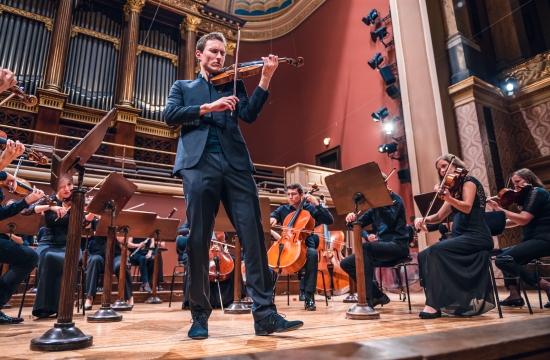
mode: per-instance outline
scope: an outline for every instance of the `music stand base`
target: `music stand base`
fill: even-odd
[[[128,305],[125,301],[121,300],[118,300],[110,307],[116,311],[130,311],[134,308],[133,307],[132,305]]]
[[[358,298],[356,294],[350,294],[342,301],[345,303],[358,303]]]
[[[224,313],[229,314],[247,314],[251,313],[251,309],[240,301],[234,301],[230,306],[224,309]]]
[[[245,298],[241,300],[241,303],[247,306],[251,306],[253,304],[253,300],[248,296],[245,297]]]
[[[99,323],[112,322],[118,322],[122,321],[122,315],[120,315],[110,307],[105,307],[107,308],[102,307],[92,315],[87,316],[87,322]]]
[[[92,346],[93,342],[93,336],[86,335],[79,329],[74,326],[74,321],[69,323],[56,323],[53,328],[49,330],[43,335],[41,337],[32,339],[31,342],[30,349],[36,351],[57,351],[76,350],[86,348]]]
[[[162,304],[163,302],[159,297],[155,296],[152,296],[144,303],[149,304]]]
[[[369,305],[365,305],[356,304],[349,309],[346,314],[346,318],[354,320],[373,320],[380,319],[380,314],[372,309]]]

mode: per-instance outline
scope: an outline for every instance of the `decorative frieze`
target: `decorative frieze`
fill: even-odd
[[[107,41],[112,42],[116,50],[119,50],[120,43],[120,39],[116,37],[112,36],[99,32],[89,29],[81,27],[74,25],[72,25],[71,30],[71,37],[75,38],[78,34],[82,34],[97,38],[103,40]]]
[[[47,30],[52,32],[53,26],[53,19],[40,15],[30,12],[16,8],[11,7],[6,5],[0,4],[0,16],[4,10],[5,11],[23,17],[38,21],[44,23]]]
[[[178,63],[178,55],[165,52],[160,50],[145,46],[141,45],[137,45],[137,57],[142,51],[146,52],[162,57],[170,59],[173,65],[177,67]]]

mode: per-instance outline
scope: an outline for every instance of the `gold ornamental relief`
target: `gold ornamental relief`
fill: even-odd
[[[226,51],[227,55],[232,56],[234,56],[237,44],[236,43],[236,42],[231,41],[227,41]]]
[[[124,11],[126,19],[127,20],[130,13],[131,12],[141,13],[142,10],[145,4],[145,0],[127,0],[126,4],[124,6]]]
[[[190,31],[197,32],[197,27],[201,24],[202,20],[199,18],[194,16],[188,15],[187,15],[183,22],[184,27],[186,31]]]
[[[40,15],[30,12],[16,8],[11,7],[6,5],[0,4],[0,15],[2,15],[3,11],[7,12],[23,17],[38,21],[43,22],[45,26],[48,31],[52,31],[53,27],[53,19]]]

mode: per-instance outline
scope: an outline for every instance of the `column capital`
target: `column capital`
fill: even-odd
[[[226,52],[228,56],[233,56],[235,55],[235,51],[237,46],[236,42],[226,40],[227,43],[226,48]]]
[[[186,17],[180,25],[181,35],[183,39],[185,35],[185,32],[190,31],[197,33],[197,29],[198,25],[200,25],[202,21],[202,19],[198,17],[190,15],[186,15]]]
[[[127,0],[125,5],[124,6],[124,12],[127,20],[129,15],[132,11],[133,12],[140,14],[145,4],[145,0]]]

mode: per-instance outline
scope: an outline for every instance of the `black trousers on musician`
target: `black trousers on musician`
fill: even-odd
[[[86,293],[88,297],[95,297],[97,293],[97,287],[100,275],[104,273],[105,263],[105,259],[102,255],[92,254],[87,257],[88,258],[86,276]],[[125,300],[129,300],[132,296],[132,281],[130,271],[126,267],[126,276],[124,298]],[[114,267],[113,271],[117,278],[119,278],[120,270],[120,262],[121,256],[119,255],[114,257]]]
[[[316,250],[319,245],[319,238],[317,234],[314,234],[307,237],[306,240],[307,251],[306,254],[306,262],[303,268],[304,272],[304,277],[300,278],[300,290],[303,290],[306,298],[314,298],[314,294],[316,291],[316,285],[318,269],[318,255]]]
[[[187,216],[191,231],[188,239],[187,250],[189,265],[189,300],[191,310],[204,312],[209,315],[212,310],[209,300],[210,286],[208,275],[209,253],[209,244],[214,226],[215,217],[221,201],[239,237],[245,256],[247,287],[250,296],[254,302],[252,308],[254,320],[258,321],[271,314],[276,308],[272,301],[273,282],[267,259],[267,252],[261,219],[259,199],[256,186],[251,172],[235,170],[228,162],[223,153],[204,153],[198,163],[193,168],[181,170],[187,209]]]
[[[378,242],[366,242],[362,244],[363,250],[364,263],[365,273],[366,293],[367,300],[370,304],[374,298],[379,298],[384,295],[377,286],[373,286],[374,280],[374,261],[380,261],[385,262],[397,260],[407,257],[409,253],[409,247],[393,242]],[[341,261],[340,265],[343,270],[350,275],[351,278],[356,281],[356,267],[355,254],[347,257]]]
[[[3,277],[0,277],[0,311],[9,300],[18,287],[29,275],[36,267],[38,262],[38,254],[32,249],[26,246],[18,244],[10,240],[4,239],[0,239],[0,263],[10,264],[9,269]]]
[[[504,249],[503,253],[496,258],[495,265],[504,272],[505,277],[517,276],[514,264],[508,260],[501,259],[505,256],[511,256],[515,261],[519,275],[524,282],[531,286],[536,286],[536,277],[534,273],[523,266],[522,266],[535,259],[546,256],[550,256],[550,241],[539,239],[530,239],[510,248]],[[505,286],[517,285],[516,279],[505,279]]]

